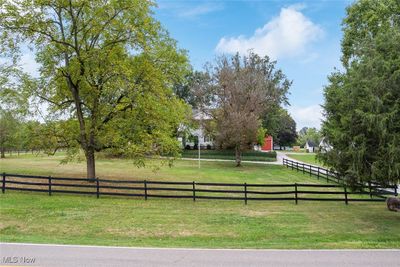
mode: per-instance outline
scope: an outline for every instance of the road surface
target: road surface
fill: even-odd
[[[183,266],[225,266],[229,267],[244,266],[305,266],[310,267],[317,266],[332,267],[360,266],[364,267],[375,266],[400,266],[400,250],[246,250],[224,249],[198,249],[136,248],[116,247],[53,245],[22,244],[0,243],[0,266],[86,266],[139,266],[143,267],[154,266],[172,266],[176,267]]]

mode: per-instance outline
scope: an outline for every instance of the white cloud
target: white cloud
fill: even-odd
[[[282,8],[278,17],[275,17],[261,28],[257,29],[251,37],[247,37],[243,35],[236,37],[224,37],[221,39],[216,47],[216,52],[223,53],[230,53],[230,54],[238,52],[245,55],[251,48],[256,53],[263,56],[267,55],[274,59],[298,55],[305,51],[307,44],[320,38],[323,34],[321,27],[315,24],[301,13],[302,6],[297,5],[293,5],[286,8]]]
[[[297,106],[289,106],[288,110],[292,117],[296,122],[298,130],[304,127],[314,127],[318,129],[320,128],[323,117],[322,111],[323,111],[322,107],[319,105],[312,105],[310,106],[303,107]]]
[[[220,3],[205,3],[203,4],[188,8],[188,7],[179,11],[178,14],[180,17],[191,18],[197,17],[203,15],[217,11],[223,9],[223,5]]]

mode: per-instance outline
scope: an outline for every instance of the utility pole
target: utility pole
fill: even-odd
[[[200,144],[200,133],[198,136],[198,167],[200,170],[201,166],[201,159]]]
[[[199,126],[198,143],[198,167],[200,170],[201,166],[201,151],[200,140],[200,136],[204,136],[203,131],[203,126],[202,122],[203,116],[202,111],[199,112],[199,117],[200,121]]]

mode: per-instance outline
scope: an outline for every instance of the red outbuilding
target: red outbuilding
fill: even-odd
[[[263,151],[272,151],[273,149],[273,138],[272,136],[269,136],[265,137],[265,139],[264,144],[261,149]]]

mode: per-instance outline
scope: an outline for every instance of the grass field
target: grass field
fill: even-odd
[[[288,153],[287,156],[296,160],[302,161],[302,162],[310,164],[319,166],[323,166],[323,163],[316,158],[316,154],[314,153],[295,154],[292,154]]]
[[[143,200],[70,196],[48,196],[32,193],[6,193],[0,197],[0,241],[5,242],[21,242],[78,244],[129,246],[186,247],[225,248],[400,248],[400,214],[387,211],[382,204],[352,204],[347,206],[342,203],[301,203],[297,205],[287,202],[252,202],[245,206],[242,202],[228,201],[198,201],[194,203],[188,200]]]
[[[236,248],[400,248],[400,213],[388,212],[385,207],[385,203],[351,203],[347,206],[337,202],[309,202],[301,201],[296,206],[292,201],[284,202],[260,202],[250,201],[247,206],[240,201],[200,200],[194,202],[190,200],[140,199],[129,198],[77,196],[56,194],[50,197],[45,194],[35,193],[6,192],[0,195],[0,242],[22,242],[134,246],[179,247]],[[150,169],[136,168],[127,160],[99,160],[97,166],[99,177],[126,179],[150,179],[159,180],[239,182],[251,181],[257,183],[318,183],[316,179],[276,165],[246,164],[241,168],[235,168],[232,162],[202,162],[202,169],[197,169],[197,162],[180,160],[171,168],[165,166],[155,173]],[[19,173],[42,174],[58,176],[84,176],[85,163],[78,163],[59,165],[62,156],[50,157],[34,157],[30,155],[25,155],[1,160],[1,171]]]
[[[235,162],[201,162],[201,167],[199,170],[197,161],[189,160],[175,160],[173,167],[166,166],[162,166],[157,170],[153,167],[161,165],[159,161],[148,161],[148,167],[144,168],[138,168],[133,165],[131,161],[119,159],[99,159],[96,163],[97,176],[101,178],[113,179],[148,180],[171,181],[186,181],[221,182],[234,183],[238,182],[269,183],[287,183],[302,182],[317,183],[316,179],[292,171],[288,172],[285,167],[277,165],[273,165],[249,163],[244,163],[242,167],[235,167]],[[15,156],[1,160],[1,172],[22,174],[47,175],[66,177],[85,177],[86,171],[86,167],[85,162],[76,163],[60,164],[64,156],[60,155],[50,157],[46,156],[37,156],[26,154],[27,155]]]

